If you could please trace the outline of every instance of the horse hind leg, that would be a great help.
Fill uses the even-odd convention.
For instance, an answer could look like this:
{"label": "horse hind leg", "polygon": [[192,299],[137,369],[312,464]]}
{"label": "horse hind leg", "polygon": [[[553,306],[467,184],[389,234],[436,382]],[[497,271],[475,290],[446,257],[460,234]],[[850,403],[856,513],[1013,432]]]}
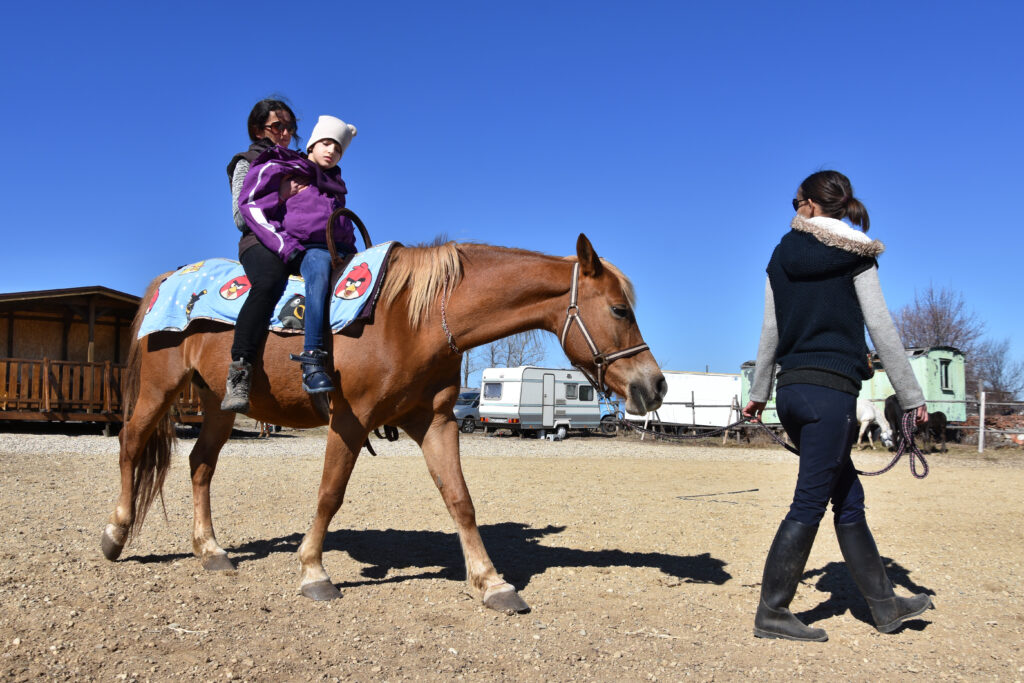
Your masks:
{"label": "horse hind leg", "polygon": [[429,472],[457,528],[466,566],[468,592],[482,601],[486,607],[509,614],[530,612],[530,608],[511,585],[498,574],[486,551],[476,522],[475,511],[464,477],[459,456],[458,425],[450,414],[446,416],[430,416],[430,425],[422,432],[411,426],[405,426],[406,431],[421,445]]}
{"label": "horse hind leg", "polygon": [[864,449],[863,438],[866,431],[871,445],[872,449],[874,449],[873,443],[871,443],[871,434],[869,428],[868,430],[869,423],[861,422],[857,440],[857,444],[859,449]]}
{"label": "horse hind leg", "polygon": [[130,540],[139,533],[148,510],[155,498],[162,495],[162,485],[170,464],[171,454],[176,437],[169,410],[185,381],[187,372],[171,363],[171,369],[162,373],[156,372],[143,373],[138,396],[134,402],[132,413],[121,432],[119,461],[121,485],[118,500],[101,537],[101,549],[107,560],[116,560]]}
{"label": "horse hind leg", "polygon": [[200,431],[189,457],[194,507],[192,544],[194,553],[206,571],[228,571],[236,569],[227,552],[217,543],[212,520],[210,489],[220,451],[230,435],[235,419],[235,413],[221,410],[219,398],[206,386],[198,391],[202,405],[203,419]]}

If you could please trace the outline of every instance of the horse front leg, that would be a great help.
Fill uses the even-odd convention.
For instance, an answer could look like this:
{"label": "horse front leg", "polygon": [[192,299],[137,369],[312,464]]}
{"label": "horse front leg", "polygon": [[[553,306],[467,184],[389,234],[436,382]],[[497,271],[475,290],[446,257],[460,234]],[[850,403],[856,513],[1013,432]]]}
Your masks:
{"label": "horse front leg", "polygon": [[235,413],[221,410],[219,398],[209,389],[200,390],[203,413],[203,420],[199,435],[189,457],[193,495],[194,512],[192,545],[194,554],[201,562],[203,568],[212,571],[226,571],[235,569],[234,565],[217,541],[212,520],[210,489],[220,451],[230,435],[235,421]]}
{"label": "horse front leg", "polygon": [[300,565],[300,591],[303,596],[318,601],[340,598],[342,593],[331,581],[322,563],[323,544],[331,520],[343,503],[345,491],[360,450],[368,434],[350,413],[343,416],[333,415],[328,436],[324,466],[318,496],[317,510],[311,527],[305,536],[298,550]]}
{"label": "horse front leg", "polygon": [[475,510],[464,477],[460,461],[458,424],[451,415],[435,415],[432,422],[418,441],[424,454],[428,470],[457,528],[466,566],[468,591],[489,608],[508,613],[524,613],[530,610],[529,606],[518,594],[513,586],[505,581],[497,572],[486,551],[476,523]]}

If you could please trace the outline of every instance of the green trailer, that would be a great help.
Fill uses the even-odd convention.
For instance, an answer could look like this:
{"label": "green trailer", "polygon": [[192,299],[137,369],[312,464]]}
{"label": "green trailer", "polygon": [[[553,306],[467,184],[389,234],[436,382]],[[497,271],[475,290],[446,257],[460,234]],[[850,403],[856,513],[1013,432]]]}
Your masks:
{"label": "green trailer", "polygon": [[[907,355],[912,369],[923,391],[930,412],[942,411],[950,422],[962,422],[966,420],[965,390],[966,392],[964,354],[955,348],[943,346],[907,349]],[[879,410],[883,410],[885,398],[895,393],[880,359],[873,353],[870,358],[875,371],[872,377],[863,383],[859,399],[872,401]],[[749,400],[750,385],[754,370],[755,361],[748,361],[741,365],[741,405],[745,405]],[[780,424],[775,408],[774,387],[762,420],[767,424]]]}

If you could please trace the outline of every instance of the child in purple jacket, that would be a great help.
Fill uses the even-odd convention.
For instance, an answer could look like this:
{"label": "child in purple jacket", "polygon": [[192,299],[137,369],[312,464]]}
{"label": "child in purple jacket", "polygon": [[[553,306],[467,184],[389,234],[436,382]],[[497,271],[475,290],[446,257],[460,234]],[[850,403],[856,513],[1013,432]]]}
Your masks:
{"label": "child in purple jacket", "polygon": [[[333,116],[320,116],[309,138],[306,156],[281,147],[270,148],[256,159],[246,178],[239,196],[239,209],[248,226],[260,241],[303,277],[306,289],[304,318],[305,340],[303,353],[292,358],[301,362],[303,387],[309,393],[329,392],[334,389],[327,369],[326,330],[331,264],[327,243],[327,222],[333,210],[345,206],[346,188],[337,164],[356,132],[356,128]],[[353,224],[342,216],[330,227],[338,253],[355,253]]]}

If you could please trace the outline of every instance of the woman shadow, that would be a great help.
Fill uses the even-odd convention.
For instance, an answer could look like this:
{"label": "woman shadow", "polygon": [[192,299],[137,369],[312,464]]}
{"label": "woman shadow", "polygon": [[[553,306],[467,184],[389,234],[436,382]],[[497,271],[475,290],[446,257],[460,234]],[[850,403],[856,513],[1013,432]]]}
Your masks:
{"label": "woman shadow", "polygon": [[[818,590],[829,594],[828,599],[812,608],[798,615],[801,620],[809,624],[831,617],[841,615],[848,610],[854,618],[873,626],[873,620],[866,602],[853,580],[849,571],[844,562],[831,562],[821,568],[809,570],[802,575],[802,582],[808,582],[817,579],[813,586]],[[917,584],[911,577],[908,570],[890,558],[883,557],[882,560],[887,574],[894,586],[901,586],[915,594],[921,593],[934,597],[935,591]],[[895,632],[908,628],[920,632],[931,622],[922,618],[906,620]]]}

